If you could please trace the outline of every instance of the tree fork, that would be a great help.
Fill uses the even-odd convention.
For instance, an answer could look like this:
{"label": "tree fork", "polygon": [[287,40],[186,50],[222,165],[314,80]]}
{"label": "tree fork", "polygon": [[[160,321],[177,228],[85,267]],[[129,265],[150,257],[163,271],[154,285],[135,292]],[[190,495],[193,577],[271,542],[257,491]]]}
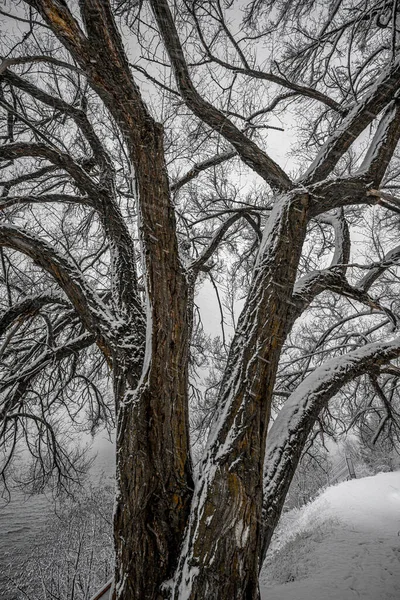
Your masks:
{"label": "tree fork", "polygon": [[259,596],[258,574],[260,554],[260,529],[264,449],[273,389],[281,348],[287,333],[286,322],[301,249],[306,230],[309,199],[307,194],[292,192],[277,198],[263,236],[246,305],[242,312],[231,348],[218,402],[219,409],[210,438],[199,481],[196,487],[187,533],[174,583],[173,600],[195,600],[228,598],[234,600],[257,600]]}

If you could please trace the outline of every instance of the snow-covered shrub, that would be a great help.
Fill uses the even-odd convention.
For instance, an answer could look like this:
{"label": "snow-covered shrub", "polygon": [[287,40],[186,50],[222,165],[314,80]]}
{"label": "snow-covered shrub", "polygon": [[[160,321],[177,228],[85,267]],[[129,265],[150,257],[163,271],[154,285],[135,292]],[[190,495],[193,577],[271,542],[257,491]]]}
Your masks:
{"label": "snow-covered shrub", "polygon": [[319,442],[314,442],[313,444],[302,457],[294,475],[287,496],[285,506],[285,510],[289,510],[303,506],[319,495],[328,484],[328,475],[332,466],[332,462],[326,449]]}
{"label": "snow-covered shrub", "polygon": [[103,486],[83,490],[74,500],[69,499],[62,502],[55,515],[50,517],[35,545],[17,568],[12,568],[13,575],[9,577],[6,596],[18,600],[86,600],[92,596],[112,575],[114,559],[113,555],[112,518],[114,495],[112,486]]}

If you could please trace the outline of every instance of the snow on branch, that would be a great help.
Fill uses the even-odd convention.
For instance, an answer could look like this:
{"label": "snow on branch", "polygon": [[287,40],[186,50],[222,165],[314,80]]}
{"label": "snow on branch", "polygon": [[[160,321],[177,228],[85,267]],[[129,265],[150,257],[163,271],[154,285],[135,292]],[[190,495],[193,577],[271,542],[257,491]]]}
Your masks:
{"label": "snow on branch", "polygon": [[107,340],[118,337],[118,324],[105,304],[84,278],[79,270],[54,248],[44,241],[32,234],[24,232],[16,227],[3,225],[0,228],[0,245],[9,247],[22,253],[29,257],[40,267],[47,271],[56,281],[64,291],[79,315],[87,330],[95,335],[99,344],[107,351]]}
{"label": "snow on branch", "polygon": [[335,248],[330,267],[337,265],[343,265],[342,271],[346,272],[346,264],[349,262],[351,245],[349,228],[342,208],[339,208],[336,215],[327,215],[321,216],[318,220],[323,223],[329,224],[334,228],[335,238]]}
{"label": "snow on branch", "polygon": [[400,212],[400,200],[391,194],[374,189],[372,189],[368,186],[364,176],[347,176],[324,180],[310,186],[310,204],[309,219],[316,217],[332,209],[342,207],[354,205],[374,205],[378,204],[394,212]]}
{"label": "snow on branch", "polygon": [[357,174],[359,176],[364,176],[366,180],[375,187],[379,186],[383,178],[398,143],[400,136],[400,98],[397,96],[389,105],[382,116],[372,141],[368,149],[360,169]]}
{"label": "snow on branch", "polygon": [[329,176],[340,159],[364,130],[392,100],[400,85],[400,56],[396,61],[387,67],[371,89],[360,102],[356,103],[349,113],[337,127],[332,135],[328,138],[311,165],[300,180],[303,185],[309,185],[325,179]]}
{"label": "snow on branch", "polygon": [[263,549],[267,546],[271,534],[280,515],[287,490],[300,458],[303,448],[321,410],[346,383],[363,374],[400,356],[400,337],[391,340],[368,344],[341,356],[333,358],[314,370],[297,388],[288,398],[273,424],[267,436],[264,475],[263,524]]}

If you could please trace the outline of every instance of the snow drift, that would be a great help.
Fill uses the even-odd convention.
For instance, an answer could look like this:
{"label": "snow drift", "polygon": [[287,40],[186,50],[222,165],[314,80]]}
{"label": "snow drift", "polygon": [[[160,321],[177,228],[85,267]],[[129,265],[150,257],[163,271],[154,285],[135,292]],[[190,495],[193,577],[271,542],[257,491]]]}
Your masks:
{"label": "snow drift", "polygon": [[274,539],[261,575],[262,599],[267,600],[349,600],[357,598],[364,600],[398,600],[400,596],[400,471],[344,482],[328,489],[312,503],[298,510],[293,510],[285,514]]}

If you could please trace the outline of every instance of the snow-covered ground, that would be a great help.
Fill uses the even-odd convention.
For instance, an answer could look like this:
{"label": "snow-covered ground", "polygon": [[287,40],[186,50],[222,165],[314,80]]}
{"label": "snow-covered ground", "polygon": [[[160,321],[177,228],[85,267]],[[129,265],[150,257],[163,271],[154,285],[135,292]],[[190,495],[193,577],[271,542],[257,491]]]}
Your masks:
{"label": "snow-covered ground", "polygon": [[392,473],[382,473],[371,477],[345,482],[328,489],[312,503],[299,510],[291,511],[284,516],[261,575],[262,600],[400,600],[400,471]]}

